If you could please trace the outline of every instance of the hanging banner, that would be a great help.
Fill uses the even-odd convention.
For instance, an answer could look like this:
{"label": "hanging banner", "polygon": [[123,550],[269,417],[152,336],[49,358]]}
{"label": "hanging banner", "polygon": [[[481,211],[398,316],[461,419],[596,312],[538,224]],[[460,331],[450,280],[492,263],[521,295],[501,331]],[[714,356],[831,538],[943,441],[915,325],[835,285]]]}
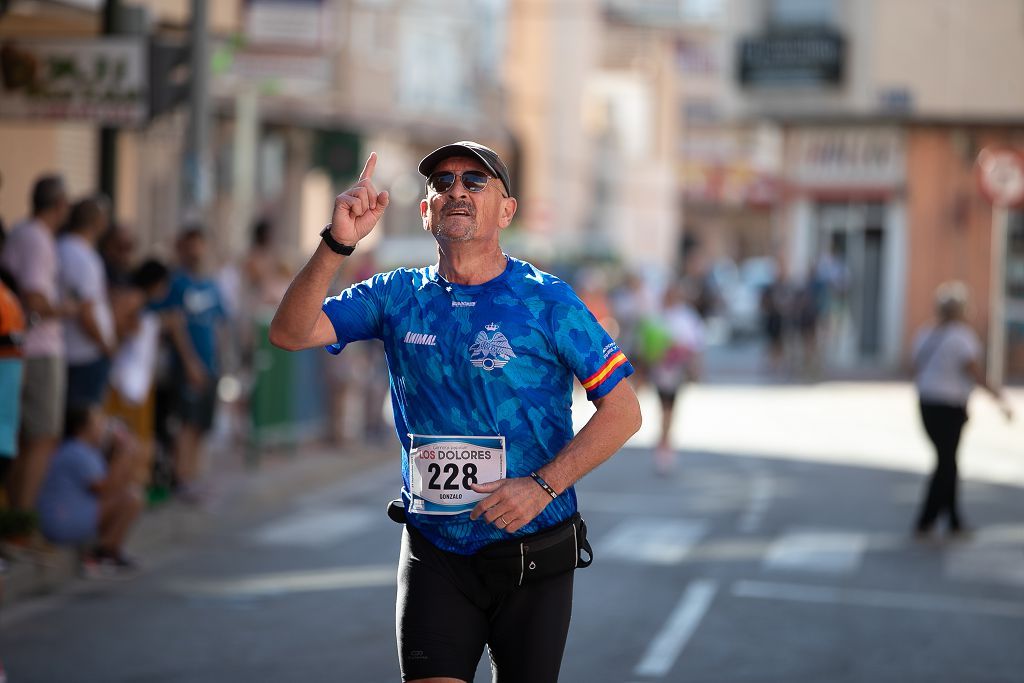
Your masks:
{"label": "hanging banner", "polygon": [[87,121],[108,126],[134,126],[144,124],[147,116],[146,100],[148,57],[145,44],[142,39],[134,37],[107,37],[100,39],[71,39],[7,40],[0,47],[0,117]]}

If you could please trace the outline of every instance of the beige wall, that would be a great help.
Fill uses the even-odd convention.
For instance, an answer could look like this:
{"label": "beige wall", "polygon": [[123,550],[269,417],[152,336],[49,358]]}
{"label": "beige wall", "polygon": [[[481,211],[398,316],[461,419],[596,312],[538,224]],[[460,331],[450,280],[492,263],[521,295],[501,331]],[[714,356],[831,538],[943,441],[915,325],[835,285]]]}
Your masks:
{"label": "beige wall", "polygon": [[585,123],[585,96],[588,76],[596,64],[596,48],[600,29],[598,3],[594,0],[569,3],[538,3],[532,0],[513,0],[510,7],[505,79],[508,105],[506,112],[511,127],[521,144],[521,181],[516,192],[520,199],[519,225],[526,228],[534,243],[554,250],[559,245],[575,244],[587,221],[592,180],[591,167],[591,148]]}
{"label": "beige wall", "polygon": [[1017,0],[902,0],[890,1],[874,0],[874,29],[875,34],[874,83],[879,88],[907,87],[912,95],[914,113],[926,117],[953,118],[1024,118],[1024,4]]}
{"label": "beige wall", "polygon": [[47,125],[4,121],[0,125],[0,173],[2,180],[0,191],[0,214],[9,225],[29,214],[31,189],[36,179],[43,173],[58,172],[64,176],[72,198],[95,191],[96,175],[95,161],[98,135],[90,125],[77,124]]}

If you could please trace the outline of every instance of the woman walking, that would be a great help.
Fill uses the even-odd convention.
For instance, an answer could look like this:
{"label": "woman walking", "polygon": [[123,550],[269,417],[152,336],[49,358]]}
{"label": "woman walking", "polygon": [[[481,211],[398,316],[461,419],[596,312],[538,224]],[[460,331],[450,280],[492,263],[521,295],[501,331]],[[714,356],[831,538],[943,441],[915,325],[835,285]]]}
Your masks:
{"label": "woman walking", "polygon": [[947,517],[950,534],[959,535],[968,531],[961,516],[957,500],[957,451],[963,427],[968,418],[967,405],[970,394],[976,383],[994,396],[1008,420],[1012,418],[1011,408],[1001,392],[988,384],[981,368],[981,344],[973,329],[964,321],[968,290],[961,282],[948,282],[937,288],[936,301],[937,323],[918,332],[913,348],[913,363],[923,425],[935,449],[937,461],[914,529],[918,537],[928,537],[940,515]]}

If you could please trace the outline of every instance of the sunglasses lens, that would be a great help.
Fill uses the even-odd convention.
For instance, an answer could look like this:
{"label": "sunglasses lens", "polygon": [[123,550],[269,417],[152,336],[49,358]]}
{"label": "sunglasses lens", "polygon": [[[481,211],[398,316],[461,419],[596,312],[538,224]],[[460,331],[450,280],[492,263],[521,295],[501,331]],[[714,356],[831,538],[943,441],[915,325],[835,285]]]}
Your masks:
{"label": "sunglasses lens", "polygon": [[488,175],[475,171],[467,171],[462,174],[462,183],[469,192],[482,192],[486,186],[488,179]]}
{"label": "sunglasses lens", "polygon": [[441,193],[448,191],[454,183],[456,177],[454,173],[450,172],[440,172],[431,175],[428,179],[428,187],[432,192]]}

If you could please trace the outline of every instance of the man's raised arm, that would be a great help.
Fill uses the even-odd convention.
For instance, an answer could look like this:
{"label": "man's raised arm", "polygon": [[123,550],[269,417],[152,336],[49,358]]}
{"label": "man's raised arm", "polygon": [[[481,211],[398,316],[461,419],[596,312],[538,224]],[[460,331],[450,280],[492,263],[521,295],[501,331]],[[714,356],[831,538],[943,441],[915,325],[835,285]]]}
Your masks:
{"label": "man's raised arm", "polygon": [[[269,341],[276,346],[292,351],[335,343],[338,339],[333,326],[322,310],[322,305],[337,270],[346,257],[332,250],[323,240],[307,263],[294,278],[275,314],[270,326]],[[378,157],[372,152],[357,183],[336,198],[329,233],[338,244],[353,247],[372,230],[383,214],[389,202],[388,191],[378,193],[371,180]]]}

